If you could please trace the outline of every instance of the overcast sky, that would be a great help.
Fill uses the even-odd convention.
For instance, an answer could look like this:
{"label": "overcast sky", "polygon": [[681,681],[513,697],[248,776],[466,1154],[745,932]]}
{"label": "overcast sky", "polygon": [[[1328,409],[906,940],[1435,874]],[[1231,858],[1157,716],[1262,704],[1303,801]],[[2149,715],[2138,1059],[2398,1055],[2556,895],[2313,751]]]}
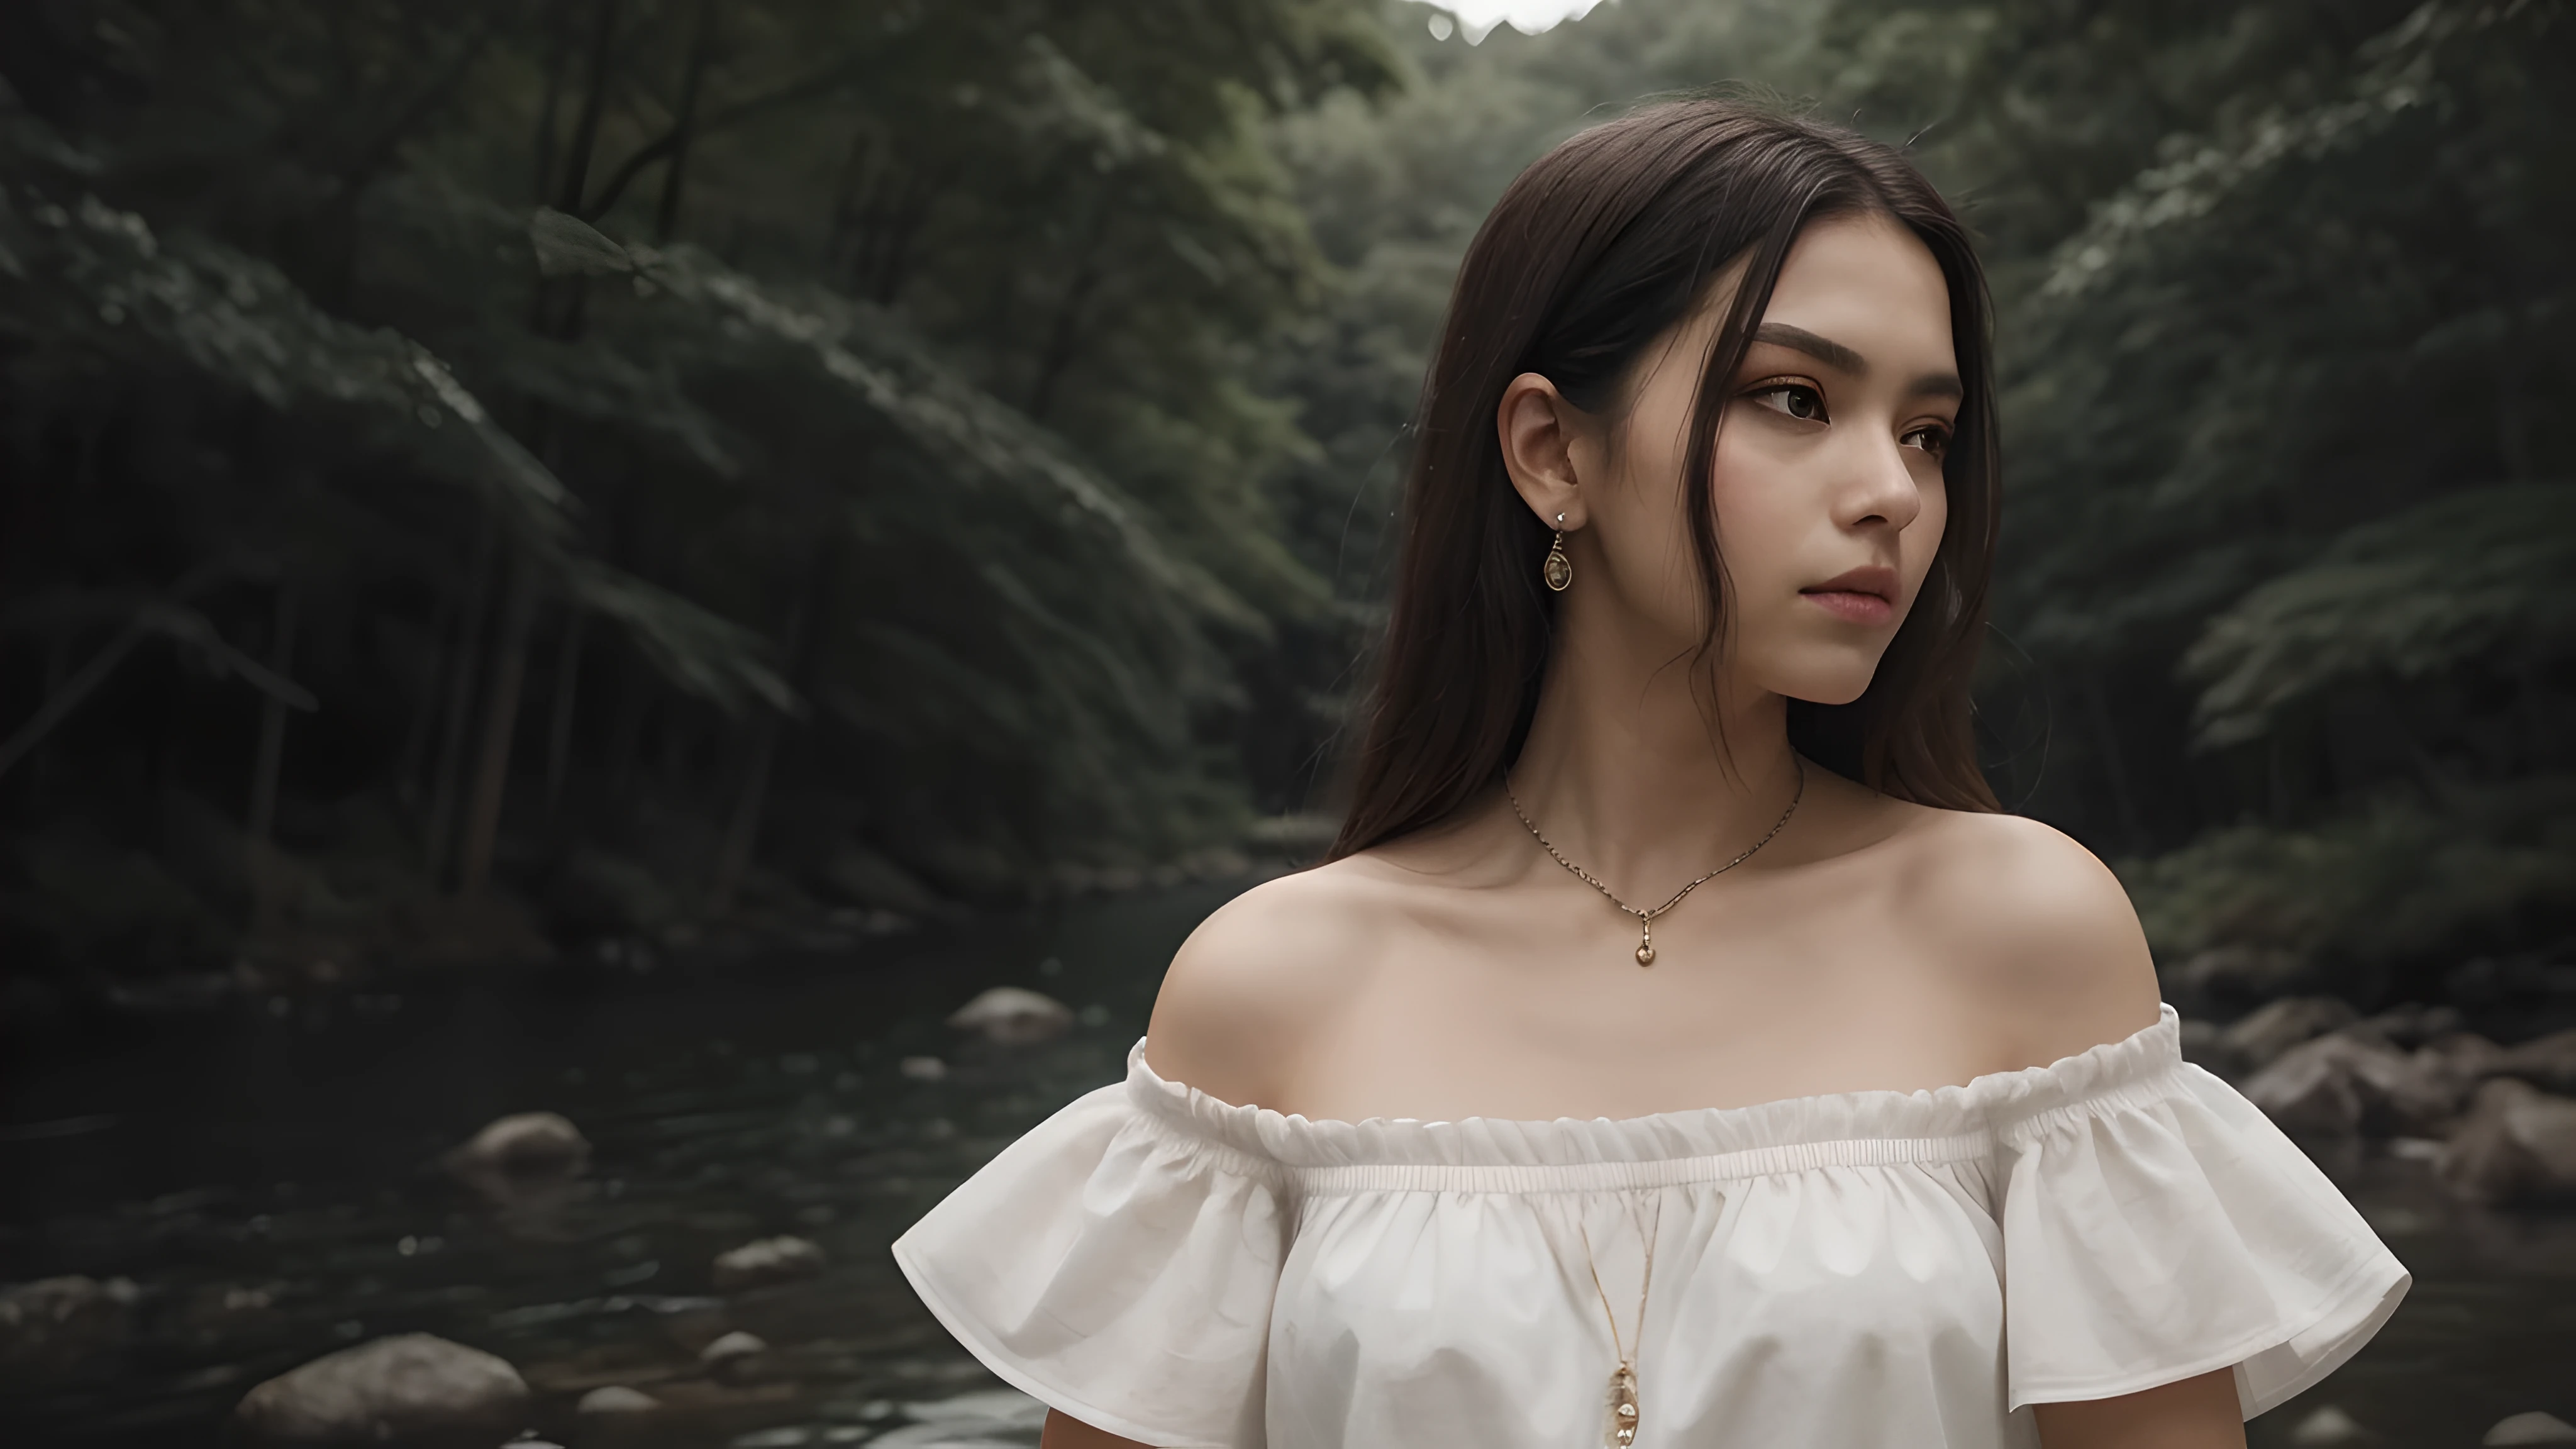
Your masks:
{"label": "overcast sky", "polygon": [[1579,18],[1602,0],[1414,0],[1439,13],[1431,18],[1432,32],[1445,38],[1449,27],[1440,22],[1454,16],[1455,25],[1471,43],[1481,41],[1495,25],[1506,22],[1525,34],[1537,34],[1569,18]]}

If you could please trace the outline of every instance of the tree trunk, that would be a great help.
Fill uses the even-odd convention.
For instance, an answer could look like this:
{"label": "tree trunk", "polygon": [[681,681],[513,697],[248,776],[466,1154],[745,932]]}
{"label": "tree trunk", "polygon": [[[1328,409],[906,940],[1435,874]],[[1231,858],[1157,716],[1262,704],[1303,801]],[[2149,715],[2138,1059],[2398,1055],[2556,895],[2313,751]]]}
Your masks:
{"label": "tree trunk", "polygon": [[545,805],[548,818],[557,816],[566,778],[588,614],[575,600],[565,627],[556,662],[546,768]]}
{"label": "tree trunk", "polygon": [[2107,702],[2104,684],[2099,672],[2086,675],[2083,691],[2088,713],[2102,757],[2104,774],[2109,784],[2127,849],[2134,851],[2145,849],[2147,844],[2143,823],[2136,807],[2118,737]]}
{"label": "tree trunk", "polygon": [[754,737],[742,784],[728,821],[709,902],[710,915],[722,916],[728,913],[755,851],[781,728],[781,716],[777,710],[763,710],[753,725]]}
{"label": "tree trunk", "polygon": [[[254,929],[263,931],[274,925],[279,909],[279,873],[275,867],[273,837],[287,705],[274,693],[266,695],[249,795],[246,863],[252,892]],[[292,587],[281,579],[276,591],[269,669],[283,680],[291,670],[298,619]]]}
{"label": "tree trunk", "polygon": [[495,649],[471,813],[460,862],[459,895],[468,901],[480,897],[488,884],[508,776],[534,609],[536,563],[525,549],[514,549],[507,602]]}
{"label": "tree trunk", "polygon": [[[739,793],[729,819],[710,896],[710,914],[726,915],[755,854],[769,786],[784,724],[782,711],[765,708],[755,721],[752,746]],[[809,560],[788,625],[785,651],[790,682],[802,692],[811,673],[820,631],[816,624],[828,571],[829,548],[818,545]]]}
{"label": "tree trunk", "polygon": [[1044,421],[1054,402],[1056,388],[1081,350],[1083,314],[1105,271],[1100,254],[1108,224],[1109,203],[1105,199],[1096,206],[1072,276],[1066,286],[1040,352],[1025,411],[1032,420]]}
{"label": "tree trunk", "polygon": [[675,231],[685,178],[685,170],[694,138],[700,92],[715,49],[715,0],[700,0],[691,47],[685,69],[681,95],[674,124],[675,145],[667,162],[656,212],[656,240],[667,245]]}
{"label": "tree trunk", "polygon": [[[69,668],[70,634],[69,629],[56,629],[47,634],[39,709],[51,703],[62,690]],[[52,793],[52,782],[56,769],[54,752],[38,748],[30,757],[27,796],[27,817],[31,822],[41,820],[44,808]]]}
{"label": "tree trunk", "polygon": [[[35,715],[4,741],[0,741],[0,774],[4,774],[106,680],[120,662],[151,634],[140,624],[129,625],[58,690],[50,693]],[[155,746],[146,756],[158,762],[150,787],[156,795],[167,788],[171,773],[165,750],[160,747],[167,730],[168,710],[156,712],[152,734]]]}
{"label": "tree trunk", "polygon": [[[259,741],[249,795],[248,834],[255,843],[265,845],[272,837],[282,756],[282,747],[287,708],[285,701],[273,693],[265,696]],[[269,669],[282,679],[290,675],[298,619],[293,590],[282,581],[276,591]]]}
{"label": "tree trunk", "polygon": [[569,27],[571,0],[549,0],[546,16],[547,45],[544,66],[544,78],[534,143],[534,174],[533,197],[541,205],[553,195],[558,142],[557,130],[564,77],[571,46]]}
{"label": "tree trunk", "polygon": [[618,684],[606,776],[609,799],[625,800],[633,784],[642,743],[643,724],[648,706],[644,668],[629,651],[619,651]]}
{"label": "tree trunk", "polygon": [[575,217],[585,215],[583,201],[605,103],[609,68],[616,34],[619,0],[597,0],[585,76],[586,91],[566,160],[566,167],[555,208]]}
{"label": "tree trunk", "polygon": [[452,584],[440,589],[431,620],[428,668],[407,727],[396,787],[398,803],[406,810],[417,808],[423,783],[420,776],[426,765],[433,724],[437,720],[441,685],[446,678],[452,646],[449,638],[456,620],[459,592]]}
{"label": "tree trunk", "polygon": [[434,879],[444,873],[454,820],[457,790],[490,591],[499,524],[487,500],[478,527],[477,539],[468,569],[462,618],[449,659],[446,700],[436,776],[432,788],[424,858]]}

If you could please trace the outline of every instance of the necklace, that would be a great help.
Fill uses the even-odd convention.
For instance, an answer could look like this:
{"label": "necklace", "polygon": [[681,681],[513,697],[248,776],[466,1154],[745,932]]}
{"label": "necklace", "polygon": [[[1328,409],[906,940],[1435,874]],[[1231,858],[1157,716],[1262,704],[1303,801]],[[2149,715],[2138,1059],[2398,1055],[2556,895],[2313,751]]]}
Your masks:
{"label": "necklace", "polygon": [[1620,900],[1603,882],[1571,861],[1547,840],[1520,805],[1505,775],[1505,793],[1521,823],[1555,862],[1601,894],[1622,911],[1638,919],[1641,926],[1641,941],[1633,954],[1639,967],[1650,967],[1657,956],[1651,940],[1652,921],[1676,906],[1701,884],[1743,863],[1777,836],[1795,813],[1801,800],[1806,779],[1802,761],[1793,752],[1793,762],[1797,769],[1797,784],[1790,803],[1767,833],[1736,857],[1689,882],[1660,905],[1643,910]]}
{"label": "necklace", "polygon": [[[1586,1253],[1588,1269],[1608,1322],[1617,1362],[1606,1384],[1603,1449],[1631,1449],[1639,1427],[1639,1400],[1636,1355],[1642,1342],[1643,1325],[1651,1283],[1655,1245],[1660,1231],[1661,1199],[1658,1195],[1652,1226],[1641,1226],[1643,1241],[1643,1266],[1634,1331],[1623,1343],[1588,1238],[1588,1228],[1577,1218]],[[1628,1205],[1633,1218],[1635,1205],[1632,1199]]]}

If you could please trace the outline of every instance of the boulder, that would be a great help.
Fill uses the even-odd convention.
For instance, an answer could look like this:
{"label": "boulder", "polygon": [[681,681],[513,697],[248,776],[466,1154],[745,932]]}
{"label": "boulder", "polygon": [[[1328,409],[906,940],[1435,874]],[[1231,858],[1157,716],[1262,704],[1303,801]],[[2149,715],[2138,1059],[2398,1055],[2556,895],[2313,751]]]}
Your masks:
{"label": "boulder", "polygon": [[115,1278],[103,1281],[77,1274],[0,1287],[0,1373],[15,1378],[70,1372],[85,1362],[122,1348],[131,1335],[137,1288],[129,1279]]}
{"label": "boulder", "polygon": [[2306,1415],[2290,1432],[2289,1441],[2293,1446],[2355,1446],[2377,1443],[2378,1438],[2339,1407],[2327,1404]]}
{"label": "boulder", "polygon": [[825,1259],[820,1247],[805,1238],[787,1235],[750,1242],[718,1255],[713,1262],[713,1284],[718,1292],[731,1292],[817,1277],[824,1269]]}
{"label": "boulder", "polygon": [[2450,1071],[2466,1084],[2472,1085],[2498,1073],[2498,1062],[2505,1050],[2486,1037],[2464,1031],[2441,1034],[2418,1048],[2419,1053],[2429,1052],[2443,1060]]}
{"label": "boulder", "polygon": [[2470,1200],[2500,1205],[2576,1202],[2576,1099],[2553,1095],[2516,1078],[2498,1077],[2480,1086],[2469,1111],[2448,1137],[2437,1165],[2441,1177],[2453,1191]]}
{"label": "boulder", "polygon": [[2492,1074],[2514,1076],[2551,1092],[2576,1094],[2576,1028],[2544,1036],[2497,1052],[2489,1069]]}
{"label": "boulder", "polygon": [[2406,1054],[2374,1034],[2357,1029],[2319,1037],[2294,1047],[2244,1084],[2245,1095],[2293,1134],[2326,1135],[2361,1132],[2376,1136],[2437,1136],[2458,1113],[2476,1076],[2451,1056],[2429,1048]]}
{"label": "boulder", "polygon": [[591,1149],[584,1137],[570,1120],[549,1111],[507,1115],[486,1125],[474,1137],[450,1151],[443,1160],[451,1172],[466,1178],[555,1178],[575,1176],[587,1168]]}
{"label": "boulder", "polygon": [[2224,1028],[2202,1017],[2183,1017],[2179,1023],[2179,1040],[2181,1053],[2186,1060],[2224,1076],[2233,1076],[2239,1065],[2224,1045]]}
{"label": "boulder", "polygon": [[1047,1040],[1062,1034],[1074,1024],[1074,1012],[1063,1003],[1035,991],[1008,986],[990,988],[969,1001],[946,1020],[951,1027],[980,1034],[989,1040],[1002,1045],[1023,1045]]}
{"label": "boulder", "polygon": [[2329,1136],[2359,1132],[2365,1105],[2349,1059],[2359,1045],[2343,1038],[2327,1038],[2298,1047],[2271,1063],[2244,1084],[2244,1094],[2284,1131],[2294,1135]]}
{"label": "boulder", "polygon": [[2354,1023],[2359,1014],[2346,1002],[2333,997],[2288,997],[2272,1002],[2231,1024],[2222,1039],[2223,1046],[2249,1069],[2260,1070],[2297,1045]]}
{"label": "boulder", "polygon": [[486,1449],[522,1427],[530,1402],[530,1389],[512,1365],[493,1355],[424,1333],[383,1338],[321,1357],[253,1388],[234,1409],[234,1424],[245,1443],[262,1446],[427,1446]]}
{"label": "boulder", "polygon": [[2208,948],[2160,972],[2166,995],[2187,1010],[2208,1009],[2234,1003],[2269,1000],[2298,989],[2311,978],[2306,961],[2296,953],[2238,944]]}
{"label": "boulder", "polygon": [[2457,1008],[2445,1005],[2430,1006],[2409,1002],[2370,1017],[2357,1024],[2355,1030],[2375,1036],[2403,1049],[2414,1050],[2442,1037],[2461,1032],[2465,1022]]}
{"label": "boulder", "polygon": [[770,1347],[764,1339],[745,1331],[735,1330],[724,1333],[706,1345],[699,1354],[701,1364],[720,1377],[737,1373],[768,1353]]}
{"label": "boulder", "polygon": [[2552,1444],[2576,1444],[2576,1427],[2546,1412],[2530,1411],[2512,1415],[2492,1425],[2480,1441],[2483,1446],[2498,1446]]}
{"label": "boulder", "polygon": [[583,1415],[617,1416],[652,1412],[661,1408],[661,1401],[641,1391],[622,1385],[609,1385],[590,1390],[577,1402],[576,1413]]}

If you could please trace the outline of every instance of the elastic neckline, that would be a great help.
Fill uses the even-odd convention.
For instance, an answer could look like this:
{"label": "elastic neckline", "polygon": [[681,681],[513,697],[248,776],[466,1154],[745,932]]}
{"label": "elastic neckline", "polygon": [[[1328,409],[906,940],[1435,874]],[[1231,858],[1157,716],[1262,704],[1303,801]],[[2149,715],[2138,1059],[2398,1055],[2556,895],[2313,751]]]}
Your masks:
{"label": "elastic neckline", "polygon": [[1305,1168],[1368,1165],[1575,1165],[1707,1157],[1830,1142],[1992,1136],[2046,1114],[2092,1102],[2129,1107],[2161,1097],[2184,1065],[2179,1054],[2179,1014],[2163,1005],[2155,1024],[2047,1065],[1979,1076],[1966,1083],[1906,1091],[1872,1090],[1812,1095],[1743,1106],[1686,1109],[1626,1118],[1514,1119],[1472,1116],[1452,1120],[1376,1117],[1356,1121],[1314,1118],[1221,1101],[1195,1088],[1159,1077],[1145,1061],[1143,1038],[1129,1052],[1126,1090],[1131,1103],[1187,1136],[1284,1166]]}

